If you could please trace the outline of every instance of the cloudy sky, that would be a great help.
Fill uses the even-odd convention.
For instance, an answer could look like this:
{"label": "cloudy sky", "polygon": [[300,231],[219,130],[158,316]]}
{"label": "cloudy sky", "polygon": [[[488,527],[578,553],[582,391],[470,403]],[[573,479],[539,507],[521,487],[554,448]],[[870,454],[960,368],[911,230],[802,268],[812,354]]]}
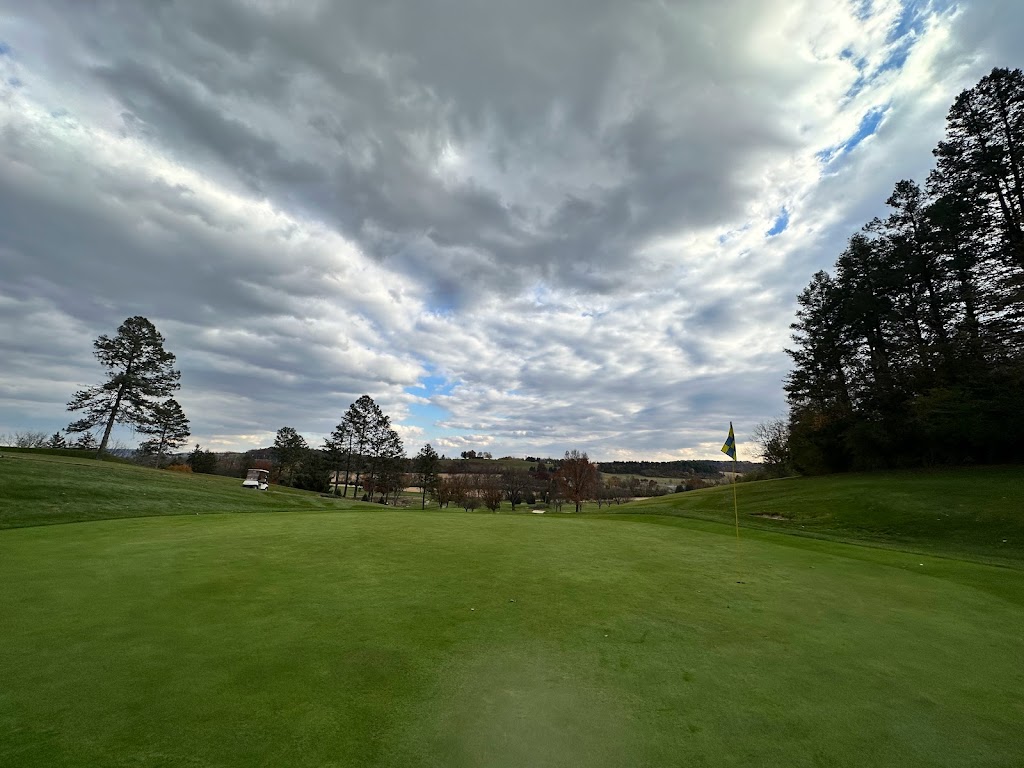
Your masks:
{"label": "cloudy sky", "polygon": [[995,66],[1021,67],[1024,5],[1017,0],[688,0],[681,2],[414,0],[36,0],[0,0],[0,433],[63,428],[73,417],[64,410],[74,390],[103,380],[91,342],[134,314],[146,315],[161,331],[183,374],[179,399],[191,421],[194,440],[215,451],[268,445],[279,427],[291,425],[316,444],[358,396],[369,393],[396,422],[411,455],[427,440],[448,456],[470,448],[500,455],[557,454],[576,447],[596,458],[716,458],[731,419],[741,446],[755,423],[783,414],[788,334],[797,295],[817,269],[831,267],[847,237],[876,214],[899,178],[924,180],[951,101]]}

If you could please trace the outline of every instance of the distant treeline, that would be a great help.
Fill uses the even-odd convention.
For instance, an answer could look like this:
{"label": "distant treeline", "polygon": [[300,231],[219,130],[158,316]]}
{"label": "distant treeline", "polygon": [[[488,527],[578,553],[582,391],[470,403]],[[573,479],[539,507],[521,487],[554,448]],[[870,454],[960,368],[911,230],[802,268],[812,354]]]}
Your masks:
{"label": "distant treeline", "polygon": [[[595,462],[598,470],[605,474],[632,475],[655,478],[717,477],[723,472],[734,472],[748,473],[762,469],[762,464],[740,461],[735,464],[731,461],[695,460],[680,460],[668,462],[638,461]],[[486,474],[512,469],[533,472],[540,466],[545,472],[554,472],[561,462],[560,458],[536,459],[530,457],[533,461],[528,464],[522,460],[503,459],[487,460],[448,459],[439,461],[438,469],[442,472],[456,472],[466,474]],[[214,464],[210,469],[196,470],[231,476],[244,477],[247,469],[265,462],[270,463],[274,458],[274,448],[260,448],[241,453],[226,452],[216,455]],[[190,464],[199,455],[208,454],[212,458],[213,454],[199,450],[198,446],[188,460]]]}
{"label": "distant treeline", "polygon": [[948,112],[945,138],[935,149],[936,164],[923,187],[909,180],[899,181],[887,202],[889,215],[872,221],[850,239],[831,273],[818,272],[800,295],[791,351],[794,367],[785,384],[790,407],[787,463],[801,473],[817,473],[941,463],[1000,462],[1024,460],[1024,443],[1016,438],[1024,429],[1024,76],[1019,70],[995,69],[974,87],[961,93]]}
{"label": "distant treeline", "polygon": [[735,470],[732,461],[690,460],[681,460],[668,462],[634,461],[597,462],[598,470],[607,474],[628,474],[649,477],[675,477],[694,476],[715,477],[724,472],[747,472],[759,469],[760,465],[749,462],[737,462]]}

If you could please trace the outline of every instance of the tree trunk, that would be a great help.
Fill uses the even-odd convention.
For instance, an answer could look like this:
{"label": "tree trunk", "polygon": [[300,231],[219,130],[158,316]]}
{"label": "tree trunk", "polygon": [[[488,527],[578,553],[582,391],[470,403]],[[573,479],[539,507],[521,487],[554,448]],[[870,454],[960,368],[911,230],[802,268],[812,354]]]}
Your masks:
{"label": "tree trunk", "polygon": [[96,453],[97,459],[104,454],[120,405],[126,385],[125,381],[123,380],[116,397],[115,402],[107,421],[102,439]]}

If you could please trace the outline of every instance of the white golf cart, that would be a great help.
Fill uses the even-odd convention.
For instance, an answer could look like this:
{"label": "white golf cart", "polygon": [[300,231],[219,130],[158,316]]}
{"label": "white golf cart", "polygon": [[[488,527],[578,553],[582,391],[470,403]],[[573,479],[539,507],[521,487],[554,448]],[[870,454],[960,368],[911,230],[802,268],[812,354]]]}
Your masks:
{"label": "white golf cart", "polygon": [[249,469],[241,487],[247,488],[251,488],[259,490],[267,490],[269,486],[269,471],[264,469]]}

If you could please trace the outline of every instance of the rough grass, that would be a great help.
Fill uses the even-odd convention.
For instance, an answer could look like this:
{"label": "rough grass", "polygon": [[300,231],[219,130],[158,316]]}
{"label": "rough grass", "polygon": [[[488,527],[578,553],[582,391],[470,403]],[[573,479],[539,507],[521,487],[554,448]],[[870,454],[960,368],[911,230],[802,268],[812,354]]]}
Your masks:
{"label": "rough grass", "polygon": [[[115,514],[159,514],[161,503],[191,514],[0,530],[0,765],[23,766],[640,766],[1017,766],[1024,751],[1024,638],[1024,570],[745,528],[740,542],[712,510],[707,520],[657,515],[495,515],[389,510],[297,493],[255,494],[228,480],[71,462],[64,479],[77,485],[81,507],[94,517],[109,503],[123,505]],[[18,487],[23,520],[55,521],[46,492],[33,496],[16,475],[40,471],[36,462],[1,461],[0,504]],[[284,514],[216,514],[251,508]]]}

